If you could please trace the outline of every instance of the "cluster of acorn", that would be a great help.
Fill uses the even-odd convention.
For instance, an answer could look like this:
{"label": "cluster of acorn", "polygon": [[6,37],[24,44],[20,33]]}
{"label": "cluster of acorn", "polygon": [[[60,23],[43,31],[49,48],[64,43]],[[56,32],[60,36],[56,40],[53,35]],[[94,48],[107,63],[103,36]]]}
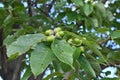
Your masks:
{"label": "cluster of acorn", "polygon": [[[51,29],[45,31],[46,39],[49,43],[50,42],[54,40],[55,38],[59,38],[58,39],[63,37],[64,35],[64,31],[59,27],[55,28],[53,30]],[[81,45],[82,44],[82,40],[81,40],[77,38],[70,38],[68,41],[69,44],[77,45]]]}
{"label": "cluster of acorn", "polygon": [[55,30],[50,29],[45,31],[46,39],[48,42],[52,42],[55,38],[62,38],[64,35],[64,31],[59,27],[55,28],[53,29]]}
{"label": "cluster of acorn", "polygon": [[82,40],[81,40],[77,38],[70,38],[68,41],[69,44],[74,44],[72,45],[80,46],[82,44]]}
{"label": "cluster of acorn", "polygon": [[76,46],[80,47],[81,51],[81,52],[85,52],[84,46],[81,46],[82,42],[83,41],[77,38],[70,38],[68,41],[68,43]]}
{"label": "cluster of acorn", "polygon": [[[53,30],[51,29],[45,31],[46,39],[46,41],[51,42],[56,38],[59,39],[61,39],[64,35],[65,34],[63,30],[59,27],[55,28]],[[80,45],[82,44],[82,40],[81,40],[77,38],[70,38],[69,40],[68,38],[68,43],[75,46],[79,46],[81,50],[81,52],[84,52],[84,47]],[[86,39],[85,38],[85,40],[86,40]]]}

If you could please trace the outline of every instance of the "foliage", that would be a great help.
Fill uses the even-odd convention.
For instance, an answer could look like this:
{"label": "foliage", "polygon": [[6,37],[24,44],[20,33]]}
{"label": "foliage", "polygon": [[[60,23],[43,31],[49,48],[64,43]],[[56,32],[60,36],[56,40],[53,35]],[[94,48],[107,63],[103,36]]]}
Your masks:
{"label": "foliage", "polygon": [[[29,0],[28,1],[24,0],[16,0],[10,1],[11,0],[6,0],[1,2],[5,7],[0,7],[0,28],[3,28],[5,36],[4,45],[6,45],[7,51],[8,61],[16,60],[14,59],[25,54],[27,56],[24,61],[23,65],[27,65],[21,68],[27,70],[21,80],[27,80],[34,73],[35,78],[39,75],[44,73],[50,70],[50,74],[45,75],[42,80],[63,80],[61,79],[73,80],[77,79],[82,80],[99,80],[97,79],[106,80],[118,80],[120,77],[119,65],[120,60],[119,57],[120,47],[116,46],[120,44],[120,22],[116,20],[120,18],[120,4],[119,6],[120,1],[118,0],[112,1],[108,1],[110,2],[108,7],[105,7],[107,0],[105,2],[101,0],[93,1],[95,0],[89,0],[86,3],[85,0],[37,0],[33,1]],[[119,78],[106,78],[101,76],[100,74],[102,71],[103,67],[107,67],[111,65],[118,69],[116,74]],[[30,2],[32,4],[25,5],[25,4]],[[26,63],[27,58],[30,60]],[[110,43],[112,40],[113,44]]]}

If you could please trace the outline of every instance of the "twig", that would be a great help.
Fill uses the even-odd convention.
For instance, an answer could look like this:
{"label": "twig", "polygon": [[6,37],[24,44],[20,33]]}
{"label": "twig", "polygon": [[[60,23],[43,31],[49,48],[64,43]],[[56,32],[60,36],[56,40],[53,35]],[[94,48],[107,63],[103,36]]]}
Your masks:
{"label": "twig", "polygon": [[53,21],[55,20],[48,14],[50,11],[56,0],[53,0],[48,6],[47,4],[45,10],[41,10],[43,9],[37,7],[37,2],[34,3],[35,7],[41,11],[39,12],[41,12],[51,19]]}
{"label": "twig", "polygon": [[48,6],[46,12],[47,13],[49,13],[56,0],[53,0]]}
{"label": "twig", "polygon": [[111,37],[108,37],[108,38],[98,42],[98,44],[102,44],[105,43],[111,39]]}

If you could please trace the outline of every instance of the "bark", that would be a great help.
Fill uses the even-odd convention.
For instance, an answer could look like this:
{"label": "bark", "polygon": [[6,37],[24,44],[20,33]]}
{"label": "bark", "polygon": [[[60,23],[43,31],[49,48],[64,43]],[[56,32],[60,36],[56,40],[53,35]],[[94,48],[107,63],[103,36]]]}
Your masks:
{"label": "bark", "polygon": [[[3,79],[4,80],[20,80],[20,78],[22,67],[22,60],[24,59],[25,55],[23,55],[14,60],[10,62],[7,61],[8,58],[6,54],[6,48],[3,44],[4,38],[4,31],[2,27],[0,30],[0,67],[1,65],[0,71],[0,75]],[[45,10],[40,9],[40,10],[43,14],[44,12],[46,16],[50,18],[50,19],[54,21],[54,19],[49,16],[51,15],[48,14],[50,11],[56,0],[52,0],[50,4],[48,6],[47,5]],[[29,17],[32,17],[33,15],[33,9],[32,11],[33,4],[33,0],[27,0],[28,6],[28,11]],[[35,79],[33,75],[32,74],[28,80],[43,80],[42,79],[44,75],[44,72],[40,75],[36,77],[38,78]]]}
{"label": "bark", "polygon": [[3,79],[5,79],[7,74],[7,67],[8,69],[7,63],[7,59],[5,46],[3,46],[4,34],[2,27],[0,30],[0,55],[1,57],[0,58],[1,68],[0,72],[1,70],[1,75]]}
{"label": "bark", "polygon": [[42,80],[44,75],[45,71],[44,72],[36,77],[36,79],[35,78],[33,74],[27,79],[29,80]]}
{"label": "bark", "polygon": [[6,60],[8,59],[6,53],[6,48],[3,44],[4,36],[4,30],[2,29],[0,29],[0,63],[1,67],[0,71],[0,75],[3,79],[4,80],[20,80],[20,75],[22,67],[22,61],[24,57],[24,55],[21,56],[13,61],[9,62]]}
{"label": "bark", "polygon": [[32,7],[33,5],[31,0],[27,0],[28,8],[28,13],[31,18],[33,14]]}

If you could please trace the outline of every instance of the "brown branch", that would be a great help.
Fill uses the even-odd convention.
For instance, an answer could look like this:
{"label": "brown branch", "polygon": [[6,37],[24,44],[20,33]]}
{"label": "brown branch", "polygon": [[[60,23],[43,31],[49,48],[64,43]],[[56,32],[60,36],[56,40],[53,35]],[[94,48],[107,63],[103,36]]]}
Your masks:
{"label": "brown branch", "polygon": [[0,71],[0,74],[3,79],[4,80],[20,80],[20,74],[21,70],[22,62],[23,57],[20,57],[20,58],[13,60],[15,61],[9,62],[7,61],[8,57],[7,59],[6,48],[3,44],[4,36],[4,30],[2,29],[0,29],[0,57],[1,67],[2,67]]}
{"label": "brown branch", "polygon": [[47,7],[46,5],[46,8],[45,12],[48,13],[49,13],[56,0],[53,0],[50,4],[49,3]]}
{"label": "brown branch", "polygon": [[33,74],[30,76],[28,80],[43,80],[44,72],[42,74],[38,75],[36,79],[35,78]]}
{"label": "brown branch", "polygon": [[54,22],[54,20],[49,14],[50,11],[56,0],[53,0],[49,5],[45,5],[45,10],[41,10],[43,9],[37,7],[37,2],[34,3],[35,7],[41,11],[39,12],[42,12],[44,14]]}
{"label": "brown branch", "polygon": [[2,27],[0,30],[0,57],[1,55],[0,59],[2,70],[1,68],[2,75],[1,75],[4,80],[7,80],[6,77],[8,65],[7,67],[7,59],[6,50],[5,46],[3,46],[4,35],[4,31]]}
{"label": "brown branch", "polygon": [[21,76],[20,72],[21,74],[22,65],[22,61],[25,57],[25,54],[22,55],[18,58],[17,58],[13,64],[16,63],[16,66],[14,70],[12,80],[20,80],[20,74]]}
{"label": "brown branch", "polygon": [[27,0],[28,8],[28,13],[30,17],[33,15],[32,8],[32,1],[31,0]]}
{"label": "brown branch", "polygon": [[111,39],[109,36],[108,38],[100,41],[97,43],[100,44],[100,45],[104,43],[105,43]]}

